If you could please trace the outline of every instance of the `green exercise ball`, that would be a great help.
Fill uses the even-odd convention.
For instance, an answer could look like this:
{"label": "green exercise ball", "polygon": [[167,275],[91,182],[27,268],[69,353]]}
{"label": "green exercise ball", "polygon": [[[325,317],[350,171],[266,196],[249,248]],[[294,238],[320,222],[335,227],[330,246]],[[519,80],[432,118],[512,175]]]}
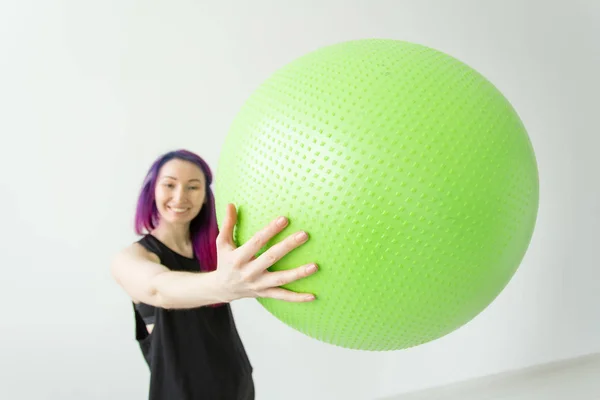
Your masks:
{"label": "green exercise ball", "polygon": [[240,246],[279,214],[290,217],[290,225],[260,252],[297,230],[307,230],[311,240],[276,263],[270,270],[288,269],[316,261],[319,273],[285,286],[292,291],[315,293],[315,302],[293,303],[270,299],[258,300],[271,314],[290,327],[320,341],[350,349],[386,351],[410,348],[445,336],[472,320],[498,296],[519,267],[531,240],[538,212],[538,172],[534,152],[522,121],[505,97],[481,74],[447,54],[419,44],[387,39],[367,39],[343,42],[314,50],[277,70],[251,94],[234,119],[224,142],[216,170],[215,190],[218,222],[222,222],[226,203],[235,203],[240,212],[234,238]]}

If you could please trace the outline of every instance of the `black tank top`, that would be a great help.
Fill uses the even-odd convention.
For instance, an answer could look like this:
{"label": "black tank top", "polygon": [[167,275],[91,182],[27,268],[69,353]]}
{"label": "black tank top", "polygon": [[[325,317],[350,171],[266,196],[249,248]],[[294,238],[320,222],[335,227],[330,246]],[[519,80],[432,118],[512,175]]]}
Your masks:
{"label": "black tank top", "polygon": [[[252,377],[252,368],[237,331],[229,303],[215,307],[208,306],[191,309],[167,309],[157,308],[144,304],[134,304],[134,310],[136,326],[136,337],[150,370],[149,400],[254,400],[254,387]],[[145,235],[138,243],[151,252],[157,255],[163,265],[172,270],[198,272],[199,268],[198,261],[184,256],[172,250],[152,235]],[[155,323],[154,328],[149,335],[145,323]]]}

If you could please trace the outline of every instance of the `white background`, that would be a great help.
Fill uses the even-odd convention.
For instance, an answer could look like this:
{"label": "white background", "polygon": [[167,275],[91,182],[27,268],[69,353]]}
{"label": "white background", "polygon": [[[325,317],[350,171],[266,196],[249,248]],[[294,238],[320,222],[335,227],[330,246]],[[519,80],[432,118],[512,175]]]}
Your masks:
{"label": "white background", "polygon": [[600,4],[596,1],[391,1],[198,1],[95,1],[3,0],[0,4],[0,141],[2,233],[1,248],[0,399],[144,399],[147,392],[148,370],[135,343],[131,306],[125,294],[109,278],[108,263],[114,252],[136,239],[132,230],[134,204],[141,181],[151,161],[162,152],[184,146],[202,155],[214,169],[229,125],[245,98],[273,71],[297,57],[322,46],[346,40],[374,37],[408,40],[434,47],[463,60],[491,80],[515,106],[529,131],[539,161],[541,200],[537,228],[521,269],[494,303],[469,324],[445,338],[410,350],[388,353],[354,352],[322,344],[285,327],[251,299],[233,303],[240,333],[254,365],[258,400],[331,399],[371,399],[549,361],[600,351],[600,271],[598,267],[599,183],[600,79]]}

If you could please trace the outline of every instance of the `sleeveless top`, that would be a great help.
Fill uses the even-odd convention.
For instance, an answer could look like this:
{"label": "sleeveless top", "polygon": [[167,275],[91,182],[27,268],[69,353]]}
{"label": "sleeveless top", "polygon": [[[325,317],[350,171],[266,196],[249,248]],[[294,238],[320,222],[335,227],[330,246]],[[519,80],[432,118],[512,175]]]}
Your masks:
{"label": "sleeveless top", "polygon": [[[191,309],[164,309],[141,303],[137,304],[133,303],[136,331],[136,338],[150,371],[149,400],[254,400],[254,389],[251,365],[237,331],[229,303],[216,307],[208,306]],[[198,259],[186,257],[172,250],[154,236],[147,234],[137,242],[145,248],[159,257],[161,264],[174,271],[199,272]],[[146,323],[154,323],[154,329],[148,334]]]}

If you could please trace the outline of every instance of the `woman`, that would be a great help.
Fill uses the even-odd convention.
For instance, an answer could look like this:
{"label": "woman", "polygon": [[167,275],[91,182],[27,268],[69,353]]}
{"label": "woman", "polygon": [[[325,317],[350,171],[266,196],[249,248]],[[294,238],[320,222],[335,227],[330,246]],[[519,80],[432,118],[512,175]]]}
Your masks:
{"label": "woman", "polygon": [[111,265],[111,272],[115,280],[132,299],[136,325],[136,337],[151,372],[149,400],[254,399],[252,368],[236,329],[229,303],[237,299],[266,297],[295,302],[314,301],[314,295],[292,292],[278,287],[314,273],[317,265],[311,264],[284,271],[271,272],[267,270],[272,264],[308,240],[306,232],[297,232],[271,247],[259,257],[255,256],[264,245],[287,225],[286,217],[277,218],[239,248],[234,244],[233,232],[237,216],[235,207],[228,203],[221,231],[217,227],[211,183],[212,175],[208,165],[198,156],[186,150],[178,150],[159,157],[152,165],[144,181],[138,202],[135,219],[136,232],[143,237],[119,252]]}

